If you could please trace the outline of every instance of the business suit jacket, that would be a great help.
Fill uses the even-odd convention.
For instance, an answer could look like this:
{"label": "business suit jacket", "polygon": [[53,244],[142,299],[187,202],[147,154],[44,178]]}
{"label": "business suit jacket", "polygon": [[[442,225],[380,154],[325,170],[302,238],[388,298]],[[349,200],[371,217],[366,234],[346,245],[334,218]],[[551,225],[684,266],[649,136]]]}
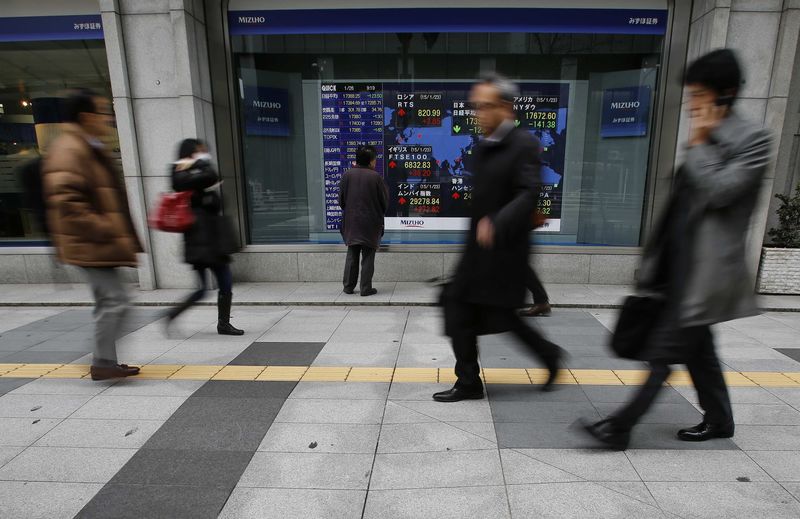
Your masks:
{"label": "business suit jacket", "polygon": [[[758,314],[754,293],[754,280],[746,262],[746,234],[757,200],[760,186],[771,156],[771,139],[768,132],[731,112],[712,133],[709,143],[690,147],[678,175],[685,188],[673,193],[666,212],[644,250],[638,286],[642,290],[662,290],[677,282],[681,285],[667,290],[676,300],[668,302],[674,309],[676,323],[679,327],[702,326]],[[685,223],[680,249],[685,258],[677,280],[666,262],[677,260],[667,249],[670,226],[677,218],[683,218]],[[681,192],[689,200],[678,200]],[[685,214],[675,214],[678,207]]]}

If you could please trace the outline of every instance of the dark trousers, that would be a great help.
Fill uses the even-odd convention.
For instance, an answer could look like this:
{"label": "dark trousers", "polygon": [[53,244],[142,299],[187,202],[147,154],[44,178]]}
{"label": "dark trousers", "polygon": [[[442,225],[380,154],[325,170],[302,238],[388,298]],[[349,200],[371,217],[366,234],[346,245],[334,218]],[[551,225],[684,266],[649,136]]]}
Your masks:
{"label": "dark trousers", "polygon": [[[725,426],[733,423],[733,415],[728,391],[714,346],[712,333],[709,325],[680,329],[681,340],[690,341],[692,354],[686,365],[698,394],[698,400],[705,413],[704,422],[712,424]],[[635,396],[627,405],[612,416],[612,420],[621,428],[626,430],[632,428],[648,410],[661,390],[671,371],[670,365],[662,362],[651,362],[648,379]]]}
{"label": "dark trousers", "polygon": [[[477,334],[472,330],[466,328],[452,336],[454,354],[456,358],[455,371],[457,378],[456,387],[468,390],[479,390],[483,387],[480,377],[480,368],[478,360]],[[529,351],[541,359],[546,366],[551,367],[559,359],[560,351],[559,347],[542,337],[537,331],[526,324],[513,312],[509,311],[506,317],[510,326],[510,331],[522,341]]]}
{"label": "dark trousers", "polygon": [[549,297],[540,280],[532,267],[528,266],[524,281],[526,287],[532,294],[534,304],[545,304],[549,303]]}
{"label": "dark trousers", "polygon": [[219,290],[220,296],[230,296],[232,293],[232,273],[229,264],[221,264],[221,265],[210,267],[200,267],[196,268],[199,284],[198,289],[193,292],[178,306],[171,311],[170,316],[174,319],[202,299],[208,289],[207,271],[211,271],[215,276]]}
{"label": "dark trousers", "polygon": [[359,277],[359,255],[361,258],[361,275],[360,290],[364,292],[372,288],[372,280],[374,272],[374,265],[376,250],[362,245],[354,245],[348,247],[343,279],[343,285],[345,290],[350,291],[354,290]]}

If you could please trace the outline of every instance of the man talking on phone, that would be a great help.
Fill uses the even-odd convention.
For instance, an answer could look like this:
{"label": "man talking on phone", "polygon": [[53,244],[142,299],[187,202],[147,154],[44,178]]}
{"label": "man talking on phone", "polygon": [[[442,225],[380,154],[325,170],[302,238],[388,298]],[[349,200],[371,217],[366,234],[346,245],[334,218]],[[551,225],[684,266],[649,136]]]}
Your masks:
{"label": "man talking on phone", "polygon": [[754,294],[754,282],[746,263],[746,235],[761,183],[771,157],[771,137],[760,125],[740,118],[734,106],[742,82],[742,73],[734,52],[722,48],[701,57],[688,67],[685,77],[686,108],[689,116],[690,131],[684,164],[677,171],[668,207],[645,247],[637,287],[637,292],[659,294],[665,303],[637,358],[649,362],[650,374],[632,400],[605,420],[583,426],[588,433],[608,447],[625,450],[630,439],[630,431],[650,407],[670,373],[672,364],[686,364],[705,415],[701,424],[678,431],[678,439],[685,441],[701,441],[734,436],[734,420],[728,391],[715,350],[711,328],[713,324],[758,314]]}

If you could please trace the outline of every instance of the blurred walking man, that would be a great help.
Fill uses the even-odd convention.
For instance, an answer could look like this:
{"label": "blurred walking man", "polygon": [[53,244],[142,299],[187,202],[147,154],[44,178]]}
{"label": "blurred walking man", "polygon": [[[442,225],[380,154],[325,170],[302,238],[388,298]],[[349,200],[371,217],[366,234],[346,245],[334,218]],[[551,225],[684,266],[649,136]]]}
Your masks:
{"label": "blurred walking man", "polygon": [[388,205],[388,190],[382,178],[375,170],[377,159],[376,149],[371,146],[362,146],[357,150],[355,167],[345,172],[340,183],[339,204],[343,212],[341,233],[348,249],[343,278],[343,292],[349,294],[353,293],[359,277],[359,256],[361,257],[360,296],[372,296],[378,291],[372,287],[375,256],[384,232],[384,218]]}
{"label": "blurred walking man", "polygon": [[54,244],[61,262],[81,267],[88,278],[95,300],[95,343],[91,374],[93,380],[98,380],[135,375],[140,369],[117,363],[116,341],[120,334],[128,308],[129,298],[116,267],[136,267],[137,261],[136,254],[143,251],[132,222],[123,177],[106,151],[101,139],[114,131],[114,115],[109,101],[88,90],[78,90],[66,98],[66,117],[69,127],[49,146],[42,170],[48,222]]}
{"label": "blurred walking man", "polygon": [[434,400],[445,402],[484,398],[478,360],[477,337],[481,335],[511,331],[544,362],[550,373],[543,389],[550,390],[559,370],[562,350],[526,325],[517,314],[517,309],[524,304],[526,271],[529,267],[529,233],[538,198],[540,162],[538,141],[527,131],[516,127],[513,103],[518,93],[517,86],[504,77],[493,75],[485,78],[472,88],[470,100],[485,138],[478,145],[473,153],[473,202],[471,208],[471,224],[466,246],[452,283],[445,288],[443,299],[446,332],[452,339],[456,362],[455,371],[457,381],[452,389],[433,395]]}
{"label": "blurred walking man", "polygon": [[764,173],[770,160],[771,144],[768,133],[752,122],[743,120],[732,108],[742,82],[742,74],[735,56],[730,50],[718,50],[700,58],[688,67],[685,80],[691,129],[685,163],[678,171],[668,208],[645,249],[637,287],[639,292],[662,294],[665,306],[638,357],[650,364],[650,374],[645,384],[628,404],[605,420],[583,427],[587,432],[608,447],[625,450],[629,442],[630,431],[652,404],[670,373],[670,364],[686,364],[698,394],[698,400],[705,413],[702,424],[678,431],[679,440],[694,441],[733,437],[734,421],[728,392],[714,346],[710,325],[757,314],[753,281],[746,263],[746,235]]}

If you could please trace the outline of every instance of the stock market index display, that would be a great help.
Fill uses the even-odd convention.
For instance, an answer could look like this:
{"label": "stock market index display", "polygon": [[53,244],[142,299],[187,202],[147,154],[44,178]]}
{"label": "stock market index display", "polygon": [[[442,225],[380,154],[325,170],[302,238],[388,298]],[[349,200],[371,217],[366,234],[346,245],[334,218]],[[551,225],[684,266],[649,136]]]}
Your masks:
{"label": "stock market index display", "polygon": [[[386,221],[387,230],[419,229],[438,230],[464,229],[472,194],[472,176],[469,170],[470,155],[482,136],[474,112],[467,101],[471,83],[461,82],[416,82],[412,83],[339,82],[321,84],[322,136],[327,230],[337,230],[341,223],[341,210],[338,206],[338,185],[342,174],[353,165],[357,148],[364,144],[373,145],[378,151],[377,171],[382,175],[389,189],[390,198]],[[538,210],[549,219],[545,230],[558,231],[560,227],[561,197],[563,186],[569,88],[567,83],[521,82],[519,95],[515,100],[515,124],[535,134],[542,146],[542,186]]]}

